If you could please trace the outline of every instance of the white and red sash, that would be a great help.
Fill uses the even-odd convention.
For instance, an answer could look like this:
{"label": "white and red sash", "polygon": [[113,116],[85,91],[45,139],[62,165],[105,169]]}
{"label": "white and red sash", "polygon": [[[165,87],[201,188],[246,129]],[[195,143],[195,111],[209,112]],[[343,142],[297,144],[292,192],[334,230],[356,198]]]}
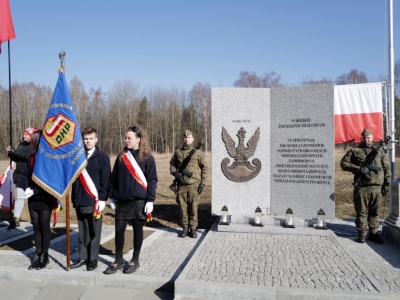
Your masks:
{"label": "white and red sash", "polygon": [[145,177],[143,172],[139,166],[137,162],[131,153],[131,152],[127,151],[129,152],[124,153],[122,157],[125,164],[131,174],[138,183],[146,190],[147,190],[147,181]]}
{"label": "white and red sash", "polygon": [[100,218],[101,214],[97,209],[99,199],[98,198],[98,193],[94,183],[92,179],[85,168],[79,176],[79,178],[85,190],[89,195],[95,199],[94,208],[94,212],[93,214],[95,218]]}

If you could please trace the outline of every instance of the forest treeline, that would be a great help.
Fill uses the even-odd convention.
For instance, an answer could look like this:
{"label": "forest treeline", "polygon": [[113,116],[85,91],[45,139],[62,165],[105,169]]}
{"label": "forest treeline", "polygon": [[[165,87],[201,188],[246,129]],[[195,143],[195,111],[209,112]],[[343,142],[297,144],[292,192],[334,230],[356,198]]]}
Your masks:
{"label": "forest treeline", "polygon": [[[92,126],[97,129],[99,137],[99,147],[108,154],[116,154],[121,150],[124,144],[124,135],[127,128],[134,124],[140,124],[147,131],[152,150],[159,153],[169,153],[182,143],[182,131],[187,128],[191,129],[197,141],[205,139],[204,150],[209,151],[211,147],[211,86],[207,83],[197,83],[188,91],[174,87],[169,88],[154,86],[142,88],[132,80],[117,81],[109,91],[105,92],[100,88],[92,88],[87,92],[82,81],[75,76],[69,83],[69,90],[80,127]],[[33,82],[25,83],[14,82],[11,87],[12,93],[11,107],[12,111],[12,144],[15,148],[19,144],[24,129],[28,127],[43,127],[53,93],[53,89]],[[254,72],[242,71],[232,86],[253,88],[260,87],[269,88],[286,86],[282,82],[281,76],[273,71],[260,76]],[[9,93],[8,87],[0,86],[0,116],[2,125],[0,129],[0,146],[3,150],[0,155],[2,159],[6,158],[5,148],[10,144]],[[334,80],[323,77],[317,80],[311,79],[304,79],[301,85],[308,85],[333,82],[335,85],[364,83],[368,82],[367,73],[353,69],[341,75]],[[396,95],[399,96],[400,66],[400,59],[395,65]],[[396,127],[397,131],[400,135],[400,109],[398,97],[396,97]]]}

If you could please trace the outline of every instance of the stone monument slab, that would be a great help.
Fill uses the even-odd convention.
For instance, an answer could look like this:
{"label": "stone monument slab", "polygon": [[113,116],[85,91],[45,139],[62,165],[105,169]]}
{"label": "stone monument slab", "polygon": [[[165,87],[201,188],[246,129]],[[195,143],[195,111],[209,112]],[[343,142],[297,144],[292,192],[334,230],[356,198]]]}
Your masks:
{"label": "stone monument slab", "polygon": [[212,88],[212,163],[211,169],[212,181],[212,214],[221,215],[222,206],[227,206],[229,214],[240,218],[245,217],[252,217],[257,207],[260,207],[263,213],[267,213],[266,209],[270,204],[270,180],[269,176],[270,162],[270,121],[270,90],[257,88]]}
{"label": "stone monument slab", "polygon": [[271,89],[271,211],[272,215],[285,215],[286,209],[291,208],[294,216],[299,216],[307,218],[315,218],[319,209],[324,211],[327,219],[333,219],[335,215],[334,196],[335,179],[334,174],[335,169],[334,148],[334,84],[320,84],[307,86],[277,88]]}

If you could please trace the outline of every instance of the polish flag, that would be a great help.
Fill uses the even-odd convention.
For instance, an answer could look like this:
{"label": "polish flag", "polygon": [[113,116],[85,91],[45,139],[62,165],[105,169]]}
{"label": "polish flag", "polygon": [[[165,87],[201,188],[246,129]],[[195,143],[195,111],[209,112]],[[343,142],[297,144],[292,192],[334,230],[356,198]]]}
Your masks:
{"label": "polish flag", "polygon": [[14,200],[13,193],[10,193],[10,188],[12,188],[13,190],[12,169],[10,171],[10,167],[9,165],[7,169],[5,172],[0,178],[0,205],[4,213],[8,213],[10,210],[10,195],[12,199],[12,207],[14,203]]}
{"label": "polish flag", "polygon": [[334,108],[335,130],[335,143],[356,142],[361,142],[361,133],[365,127],[366,128],[370,129],[373,134],[374,141],[378,141],[383,140],[383,123],[382,100],[382,89],[380,81],[379,83],[371,83],[334,86]]}

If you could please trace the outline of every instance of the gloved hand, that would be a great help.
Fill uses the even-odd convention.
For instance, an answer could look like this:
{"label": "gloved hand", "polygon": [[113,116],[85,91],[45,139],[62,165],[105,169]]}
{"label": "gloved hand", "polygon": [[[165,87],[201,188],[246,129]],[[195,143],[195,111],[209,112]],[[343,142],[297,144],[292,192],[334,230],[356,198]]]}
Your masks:
{"label": "gloved hand", "polygon": [[146,214],[152,213],[153,209],[153,202],[147,202],[145,206],[144,211]]}
{"label": "gloved hand", "polygon": [[[97,206],[97,210],[98,212],[102,212],[104,210],[105,206],[105,201],[99,200]],[[111,204],[110,205],[111,207]]]}
{"label": "gloved hand", "polygon": [[60,212],[62,209],[62,204],[60,199],[57,199],[57,204],[56,208],[53,204],[53,212]]}
{"label": "gloved hand", "polygon": [[382,186],[381,192],[382,194],[382,196],[386,196],[389,192],[389,186]]}
{"label": "gloved hand", "polygon": [[198,187],[198,191],[197,189],[199,196],[201,194],[203,190],[205,185],[202,183],[200,183]]}
{"label": "gloved hand", "polygon": [[110,199],[110,207],[114,212],[116,209],[116,205],[117,207],[115,200],[114,199]]}
{"label": "gloved hand", "polygon": [[27,199],[31,197],[31,195],[32,197],[34,193],[32,189],[31,188],[27,188],[24,193],[24,197],[23,195],[22,199]]}
{"label": "gloved hand", "polygon": [[360,168],[360,172],[368,179],[370,179],[370,169],[369,171],[368,167],[363,166]]}
{"label": "gloved hand", "polygon": [[177,179],[181,178],[182,176],[182,174],[177,171],[170,173]]}

